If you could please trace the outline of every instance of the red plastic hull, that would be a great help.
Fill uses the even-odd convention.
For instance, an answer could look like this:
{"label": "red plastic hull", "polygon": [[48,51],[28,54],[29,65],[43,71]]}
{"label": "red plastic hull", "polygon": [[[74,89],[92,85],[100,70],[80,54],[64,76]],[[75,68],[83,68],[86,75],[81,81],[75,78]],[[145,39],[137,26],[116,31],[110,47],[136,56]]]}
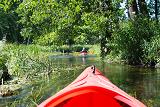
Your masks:
{"label": "red plastic hull", "polygon": [[83,56],[85,56],[89,53],[85,52],[81,52],[79,53]]}
{"label": "red plastic hull", "polygon": [[93,67],[89,67],[83,71],[74,81],[65,88],[53,96],[49,98],[45,101],[41,103],[38,107],[146,107],[145,105],[136,99],[130,96],[126,93],[113,84],[105,77],[101,74],[99,70]]}

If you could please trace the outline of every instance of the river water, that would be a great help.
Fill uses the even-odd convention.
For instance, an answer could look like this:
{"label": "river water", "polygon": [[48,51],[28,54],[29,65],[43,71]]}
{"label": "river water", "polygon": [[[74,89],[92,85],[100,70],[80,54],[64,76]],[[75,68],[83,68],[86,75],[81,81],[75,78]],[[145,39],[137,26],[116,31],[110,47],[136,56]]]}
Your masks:
{"label": "river water", "polygon": [[[38,79],[34,81],[39,81],[41,82],[36,82],[31,86],[26,86],[30,88],[28,88],[24,89],[21,94],[13,97],[5,98],[0,98],[0,105],[6,106],[5,104],[3,105],[4,101],[6,102],[10,102],[10,106],[26,107],[31,106],[29,103],[33,103],[32,106],[35,106],[50,96],[54,95],[53,94],[69,84],[71,82],[87,67],[93,65],[94,65],[109,79],[116,85],[123,90],[129,94],[135,97],[149,107],[160,107],[160,69],[148,68],[137,67],[119,64],[108,63],[95,56],[89,56],[83,57],[79,56],[77,57],[70,55],[60,55],[58,56],[52,56],[49,58],[54,66],[58,69],[62,69],[56,73],[56,77],[54,74],[49,76],[53,79],[49,79],[46,83],[46,80],[41,78],[36,78]],[[14,103],[16,98],[16,101],[19,103]],[[23,100],[23,99],[27,99],[28,100]]]}
{"label": "river water", "polygon": [[149,107],[160,107],[160,69],[148,68],[137,67],[125,65],[118,64],[108,63],[94,56],[83,57],[79,57],[67,56],[68,57],[62,56],[58,56],[60,57],[52,57],[52,61],[53,60],[56,62],[57,66],[68,65],[69,68],[73,66],[79,65],[79,66],[83,65],[83,67],[79,70],[82,70],[89,66],[94,65],[109,79],[116,85],[123,90],[136,98],[141,101]]}

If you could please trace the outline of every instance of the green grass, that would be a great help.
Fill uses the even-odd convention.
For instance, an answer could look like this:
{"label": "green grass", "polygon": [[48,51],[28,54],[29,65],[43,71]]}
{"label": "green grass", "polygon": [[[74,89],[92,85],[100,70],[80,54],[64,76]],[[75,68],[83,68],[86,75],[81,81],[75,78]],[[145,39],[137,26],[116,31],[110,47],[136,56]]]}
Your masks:
{"label": "green grass", "polygon": [[[76,66],[72,68],[74,69],[57,68],[54,61],[53,63],[49,58],[50,55],[56,55],[60,53],[56,52],[52,52],[53,47],[42,47],[38,45],[27,45],[29,46],[23,45],[11,44],[7,44],[3,49],[2,54],[1,52],[0,56],[5,56],[6,60],[7,60],[6,63],[5,63],[8,69],[9,73],[12,77],[16,77],[20,79],[24,79],[23,84],[21,84],[21,87],[30,86],[33,88],[29,89],[23,89],[28,91],[29,92],[23,99],[19,99],[11,102],[7,102],[6,101],[5,106],[11,107],[15,107],[19,105],[23,106],[23,104],[27,107],[34,107],[38,104],[42,102],[45,98],[50,96],[64,87],[70,82],[72,81],[71,77],[75,78],[78,74],[72,72],[77,72],[77,68],[82,67],[80,66]],[[57,87],[53,91],[53,85]],[[49,95],[45,95],[49,92],[51,92],[51,94]]]}

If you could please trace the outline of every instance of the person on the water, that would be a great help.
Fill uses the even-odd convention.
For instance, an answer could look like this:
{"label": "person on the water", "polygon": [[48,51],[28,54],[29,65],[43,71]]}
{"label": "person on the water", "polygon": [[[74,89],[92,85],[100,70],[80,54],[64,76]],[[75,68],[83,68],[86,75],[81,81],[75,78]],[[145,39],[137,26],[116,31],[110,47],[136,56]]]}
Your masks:
{"label": "person on the water", "polygon": [[84,52],[87,53],[87,50],[83,47],[82,51],[80,52]]}

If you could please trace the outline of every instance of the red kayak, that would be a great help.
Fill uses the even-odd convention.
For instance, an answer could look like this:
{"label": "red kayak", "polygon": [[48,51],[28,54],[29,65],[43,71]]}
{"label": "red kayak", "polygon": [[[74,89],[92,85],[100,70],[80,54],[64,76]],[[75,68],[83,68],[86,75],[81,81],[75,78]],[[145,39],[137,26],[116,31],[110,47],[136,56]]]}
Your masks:
{"label": "red kayak", "polygon": [[81,52],[79,53],[83,56],[85,56],[89,53],[85,52]]}
{"label": "red kayak", "polygon": [[41,103],[38,107],[146,107],[145,105],[136,99],[130,96],[126,93],[120,89],[112,83],[105,77],[100,73],[100,71],[93,66],[85,69],[73,82],[63,89],[53,96],[49,98],[45,101]]}

